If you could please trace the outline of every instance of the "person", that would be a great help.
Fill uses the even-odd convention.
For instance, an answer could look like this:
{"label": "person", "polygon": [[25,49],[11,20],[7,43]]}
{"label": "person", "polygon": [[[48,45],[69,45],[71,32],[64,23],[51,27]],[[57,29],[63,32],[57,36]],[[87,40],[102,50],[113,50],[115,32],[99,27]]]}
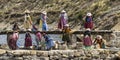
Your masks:
{"label": "person", "polygon": [[45,39],[46,43],[46,47],[48,51],[49,50],[52,49],[55,45],[52,38],[48,35],[45,33],[42,34]]}
{"label": "person", "polygon": [[48,28],[47,21],[46,21],[48,17],[47,16],[47,12],[45,11],[43,11],[41,15],[41,21],[39,21],[43,23],[39,23],[42,25],[42,31],[48,31]]}
{"label": "person", "polygon": [[68,22],[68,18],[67,14],[65,10],[62,10],[60,16],[60,18],[58,24],[58,29],[64,29],[64,27]]}
{"label": "person", "polygon": [[91,13],[87,13],[87,17],[86,15],[84,26],[86,30],[88,28],[93,29],[93,26],[92,15]]}
{"label": "person", "polygon": [[93,44],[94,42],[95,47],[99,49],[99,48],[103,48],[104,50],[106,43],[106,42],[102,37],[101,35],[97,35],[97,36],[94,41]]}
{"label": "person", "polygon": [[38,49],[41,42],[42,36],[40,32],[41,31],[37,31],[35,34],[36,38],[37,48]]}
{"label": "person", "polygon": [[30,15],[30,11],[29,10],[25,10],[25,16],[24,27],[27,29],[25,30],[33,28],[32,27],[32,23],[33,25],[32,20]]}
{"label": "person", "polygon": [[11,36],[10,34],[8,41],[8,45],[10,49],[15,50],[18,48],[17,44],[16,44],[19,37],[19,33],[16,31],[15,30]]}
{"label": "person", "polygon": [[32,47],[32,38],[29,31],[30,31],[30,29],[27,33],[26,31],[25,38],[25,45],[24,43],[25,48],[30,48],[31,45]]}
{"label": "person", "polygon": [[13,31],[21,29],[18,27],[18,23],[16,22],[15,22],[12,29]]}
{"label": "person", "polygon": [[[70,25],[66,24],[63,30],[64,33],[63,34],[62,40],[63,40],[66,45],[67,43],[67,46],[72,45],[73,41],[72,40],[72,31],[69,26]],[[69,48],[68,46],[67,48]]]}
{"label": "person", "polygon": [[84,32],[83,44],[86,50],[87,48],[88,50],[91,49],[92,44],[91,33],[89,28],[85,30],[87,31]]}

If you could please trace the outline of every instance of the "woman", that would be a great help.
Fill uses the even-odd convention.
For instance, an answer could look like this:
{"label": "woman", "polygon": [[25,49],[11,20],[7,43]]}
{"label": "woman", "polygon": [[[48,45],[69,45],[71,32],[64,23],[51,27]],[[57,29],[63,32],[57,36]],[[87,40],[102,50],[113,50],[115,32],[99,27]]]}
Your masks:
{"label": "woman", "polygon": [[46,45],[47,50],[49,50],[53,47],[55,46],[55,45],[51,37],[48,35],[44,33],[43,32],[44,39],[45,37]]}
{"label": "woman", "polygon": [[8,43],[10,49],[15,50],[16,50],[18,46],[16,45],[18,44],[16,44],[19,37],[19,33],[16,31],[14,31],[12,35],[9,36]]}
{"label": "woman", "polygon": [[85,49],[90,49],[92,44],[92,41],[90,36],[89,35],[85,35],[83,39],[83,44],[85,47]]}
{"label": "woman", "polygon": [[87,49],[91,49],[92,43],[91,35],[90,30],[91,29],[87,29],[84,34],[83,43],[83,44],[86,50]]}
{"label": "woman", "polygon": [[25,35],[25,45],[23,45],[27,48],[30,48],[28,47],[32,46],[32,39],[30,33],[31,32],[27,32]]}
{"label": "woman", "polygon": [[106,42],[102,37],[101,35],[97,35],[97,36],[94,41],[93,43],[96,45],[96,48],[105,48]]}
{"label": "woman", "polygon": [[41,20],[42,24],[41,22],[42,26],[42,31],[48,31],[48,28],[47,21],[46,21],[48,17],[47,16],[47,12],[45,11],[43,11],[41,15]]}
{"label": "woman", "polygon": [[42,37],[40,31],[37,31],[35,35],[36,37],[37,48],[38,47],[39,47]]}
{"label": "woman", "polygon": [[30,12],[31,11],[27,10],[25,12],[25,18],[24,25],[26,29],[27,31],[27,29],[31,29],[32,27],[32,20],[30,16]]}
{"label": "woman", "polygon": [[93,29],[93,26],[92,15],[91,13],[87,13],[87,15],[85,21],[84,27],[87,29],[88,28]]}
{"label": "woman", "polygon": [[60,15],[60,19],[58,25],[58,29],[64,29],[64,26],[67,24],[68,20],[67,22],[68,18],[66,11],[62,10],[61,14]]}

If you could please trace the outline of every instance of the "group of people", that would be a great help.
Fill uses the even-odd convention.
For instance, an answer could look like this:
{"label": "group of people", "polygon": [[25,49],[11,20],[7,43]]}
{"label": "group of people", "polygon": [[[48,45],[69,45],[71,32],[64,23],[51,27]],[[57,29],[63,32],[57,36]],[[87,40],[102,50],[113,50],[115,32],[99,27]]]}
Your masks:
{"label": "group of people", "polygon": [[[45,49],[49,50],[53,47],[54,47],[55,44],[54,44],[53,40],[49,35],[45,33],[42,33],[39,31],[38,30],[33,24],[34,30],[29,29],[28,28],[26,32],[24,42],[25,40],[24,44],[24,48],[27,48],[25,49],[30,48],[33,46],[32,41],[31,31],[32,31],[36,32],[34,33],[35,37],[36,45],[36,47],[35,45],[36,49],[40,49],[42,45],[43,47],[45,44]],[[15,24],[13,26],[12,31],[13,29],[13,34],[9,34],[11,35],[8,34],[8,39],[7,38],[9,48],[13,50],[14,50],[18,49],[17,42],[17,41],[19,38],[19,31],[20,29],[17,22],[15,22]],[[42,37],[44,37],[44,41],[43,42]],[[28,26],[29,26],[29,25],[28,24]]]}
{"label": "group of people", "polygon": [[99,49],[102,48],[102,49],[106,48],[106,40],[102,38],[102,36],[101,35],[97,35],[94,40],[91,38],[91,30],[90,29],[86,29],[86,31],[84,33],[83,44],[85,49],[91,49],[93,45],[95,49],[96,48]]}
{"label": "group of people", "polygon": [[[40,31],[36,31],[34,35],[35,35],[36,46],[33,47],[37,47],[34,49],[41,49],[41,47],[45,45],[45,49],[48,50],[49,50],[53,47],[55,46],[53,39],[47,34],[45,33],[40,33]],[[19,48],[17,45],[17,41],[19,38],[19,32],[16,30],[14,30],[13,34],[8,36],[8,40],[6,41],[8,41],[8,45],[10,49],[15,50]],[[25,35],[25,37],[24,42],[25,40],[24,44],[24,48],[28,49],[30,48],[33,49],[31,47],[33,46],[32,41],[32,37],[30,32],[32,31],[28,29]],[[42,38],[42,37],[44,37],[44,42]]]}
{"label": "group of people", "polygon": [[[44,33],[40,33],[40,31],[36,31],[35,36],[36,40],[35,38],[37,44],[36,47],[36,49],[41,49],[41,47],[45,45],[45,49],[49,50],[53,47],[54,47],[55,44],[54,44],[53,40],[48,34]],[[25,35],[25,43],[24,47],[26,48],[30,48],[32,45],[32,38],[29,30]],[[44,37],[44,41],[41,40],[43,40],[42,37]]]}
{"label": "group of people", "polygon": [[[32,41],[31,32],[30,34],[31,30],[35,32],[35,35],[34,33],[36,40],[35,38],[37,46],[35,47],[39,48],[41,44],[41,47],[43,46],[42,44],[45,44],[47,50],[49,50],[56,45],[55,44],[53,41],[53,40],[48,34],[44,33],[40,33],[39,28],[35,26],[37,25],[33,24],[32,19],[30,16],[30,12],[31,11],[27,10],[25,12],[25,17],[24,26],[27,31],[25,35],[25,39],[23,40],[25,40],[24,47],[26,48],[30,48],[32,45]],[[94,42],[92,41],[91,36],[91,31],[93,28],[93,23],[92,19],[93,21],[92,15],[91,13],[87,13],[85,20],[84,27],[86,30],[84,33],[84,37],[82,41],[83,41],[83,44],[87,50],[88,49],[91,48],[92,45],[95,45],[100,48],[105,48],[105,40],[101,37],[103,36],[98,35],[95,39]],[[72,45],[72,44],[74,40],[72,38],[72,33],[75,32],[71,30],[69,25],[68,22],[68,18],[67,14],[65,10],[62,10],[60,16],[58,24],[58,29],[60,29],[64,32],[62,37],[62,41],[64,41],[64,43],[68,45]],[[17,23],[15,23],[12,29],[13,29],[14,33],[13,31],[13,34],[8,37],[8,44],[10,48],[11,49],[15,50],[15,49],[19,48],[18,47],[16,43],[19,37],[19,32],[17,31],[21,28],[19,28]],[[47,18],[48,18],[47,16],[47,12],[45,11],[43,11],[40,17],[39,24],[39,25],[42,29],[42,31],[48,31]],[[45,42],[42,42],[42,37],[44,37]]]}
{"label": "group of people", "polygon": [[[33,23],[33,21],[30,15],[30,11],[28,10],[25,11],[25,20],[24,20],[24,28],[27,30],[27,29],[32,29],[33,31],[36,30],[37,27],[39,29],[39,28],[42,28],[42,31],[48,31],[49,29],[47,24],[47,20],[51,20],[47,17],[47,12],[46,11],[41,12],[40,19],[36,20],[36,23]],[[68,24],[68,16],[65,10],[64,10],[61,11],[60,15],[59,15],[58,26],[57,25],[58,29],[63,30],[66,24]],[[92,20],[93,20],[92,15],[91,13],[88,13],[86,14],[85,22],[84,22],[84,28],[90,28],[90,29],[93,29],[93,25],[94,25]],[[38,25],[36,23],[39,23]],[[35,21],[35,20],[34,21]],[[37,25],[37,26],[36,25]]]}
{"label": "group of people", "polygon": [[[37,25],[36,23],[33,23],[33,21],[30,15],[30,11],[28,10],[25,11],[25,16],[24,27],[27,31],[27,29],[32,29],[33,31],[37,28],[42,28],[42,31],[48,31],[49,29],[47,23],[48,18],[49,19],[47,16],[47,12],[45,11],[41,12],[40,18],[37,22],[37,19],[36,22],[40,24]],[[67,14],[65,10],[62,10],[59,17],[58,28],[59,29],[63,29],[64,27],[68,22],[68,18]],[[35,26],[36,24],[37,26],[38,27]]]}

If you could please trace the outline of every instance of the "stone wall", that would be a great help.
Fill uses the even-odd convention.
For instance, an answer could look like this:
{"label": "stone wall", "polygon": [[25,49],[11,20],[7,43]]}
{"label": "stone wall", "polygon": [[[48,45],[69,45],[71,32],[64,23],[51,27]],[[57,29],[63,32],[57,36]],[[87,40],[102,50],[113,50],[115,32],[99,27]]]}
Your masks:
{"label": "stone wall", "polygon": [[110,40],[107,45],[111,47],[118,48],[120,47],[120,31],[114,31],[110,36]]}
{"label": "stone wall", "polygon": [[119,59],[120,53],[118,49],[115,50],[111,49],[100,49],[86,50],[78,49],[80,50],[57,50],[45,51],[31,50],[2,50],[1,48],[0,53],[0,60],[115,60]]}
{"label": "stone wall", "polygon": [[12,50],[4,49],[0,49],[0,60],[120,60],[120,48],[119,50],[120,44],[120,40],[119,42],[120,38],[120,32],[119,31],[112,33],[110,36],[110,40],[107,44],[108,48],[104,49],[96,49],[86,50],[82,49],[82,44],[81,42],[77,43],[78,48],[74,50],[65,50],[61,49],[65,47],[63,45],[60,50],[52,50],[48,51],[38,50],[20,50],[22,49],[18,50]]}

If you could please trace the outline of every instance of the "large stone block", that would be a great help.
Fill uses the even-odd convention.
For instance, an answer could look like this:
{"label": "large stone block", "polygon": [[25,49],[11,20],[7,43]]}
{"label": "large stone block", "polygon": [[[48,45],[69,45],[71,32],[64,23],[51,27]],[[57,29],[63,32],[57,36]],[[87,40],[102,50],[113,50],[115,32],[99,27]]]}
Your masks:
{"label": "large stone block", "polygon": [[49,57],[39,57],[40,60],[49,60]]}
{"label": "large stone block", "polygon": [[76,57],[80,57],[81,56],[81,52],[75,51],[74,52],[74,56]]}
{"label": "large stone block", "polygon": [[6,52],[6,50],[4,50],[0,49],[0,55],[7,53]]}
{"label": "large stone block", "polygon": [[30,53],[32,55],[36,55],[36,51],[35,50],[31,50]]}
{"label": "large stone block", "polygon": [[41,56],[48,57],[48,51],[37,51],[36,54],[37,56]]}
{"label": "large stone block", "polygon": [[14,50],[12,51],[8,51],[10,52],[14,55],[16,56],[19,55],[17,56],[24,55],[31,55],[31,54],[30,50]]}
{"label": "large stone block", "polygon": [[23,57],[16,57],[14,58],[12,59],[14,60],[23,60]]}

